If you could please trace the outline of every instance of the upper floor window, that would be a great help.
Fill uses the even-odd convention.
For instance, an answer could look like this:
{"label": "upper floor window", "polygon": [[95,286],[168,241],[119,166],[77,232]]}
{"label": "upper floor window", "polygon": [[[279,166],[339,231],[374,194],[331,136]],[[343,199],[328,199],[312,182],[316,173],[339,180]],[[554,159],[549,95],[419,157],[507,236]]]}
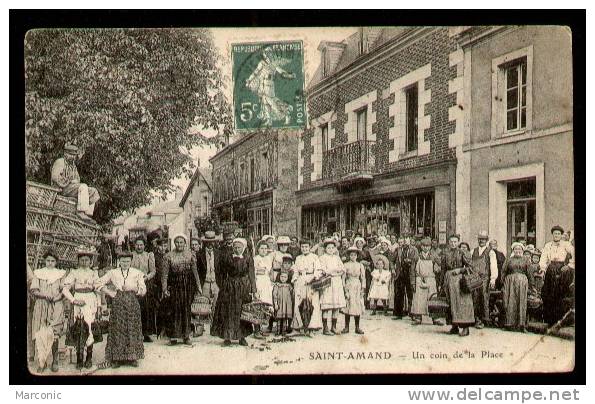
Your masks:
{"label": "upper floor window", "polygon": [[527,64],[526,59],[523,59],[505,67],[506,89],[506,131],[513,131],[525,129],[527,125]]}
{"label": "upper floor window", "polygon": [[251,158],[250,161],[250,190],[251,192],[255,191],[255,162],[254,158]]}
{"label": "upper floor window", "polygon": [[203,207],[204,215],[207,216],[208,216],[209,212],[208,197],[209,196],[205,196],[207,195],[203,196]]}
{"label": "upper floor window", "polygon": [[417,150],[418,146],[418,86],[417,83],[405,89],[406,115],[406,151],[409,152]]}
{"label": "upper floor window", "polygon": [[359,141],[363,140],[367,140],[367,106],[356,111],[356,116],[357,124],[356,128],[357,140]]}
{"label": "upper floor window", "polygon": [[331,147],[328,131],[328,123],[326,123],[321,126],[322,142],[323,152],[324,152],[328,151]]}
{"label": "upper floor window", "polygon": [[504,136],[512,136],[527,132],[531,133],[532,128],[532,95],[533,45],[512,51],[492,59],[492,70],[491,135],[492,140]]}

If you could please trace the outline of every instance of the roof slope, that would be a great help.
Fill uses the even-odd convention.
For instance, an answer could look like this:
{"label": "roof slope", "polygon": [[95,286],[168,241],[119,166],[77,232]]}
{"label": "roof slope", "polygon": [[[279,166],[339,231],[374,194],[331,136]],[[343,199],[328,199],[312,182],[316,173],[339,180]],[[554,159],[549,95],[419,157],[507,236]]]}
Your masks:
{"label": "roof slope", "polygon": [[183,196],[179,202],[178,206],[183,207],[193,188],[195,183],[201,177],[203,178],[207,185],[212,192],[212,169],[206,168],[198,167],[192,177],[191,180],[186,189]]}
{"label": "roof slope", "polygon": [[[415,27],[386,27],[380,29],[380,32],[374,42],[369,45],[369,51],[361,54],[359,45],[361,36],[361,33],[358,31],[341,41],[346,45],[343,50],[335,68],[328,74],[327,78],[349,67],[354,61],[371,53],[375,49],[404,34]],[[309,89],[323,80],[321,64],[320,63],[307,87]]]}

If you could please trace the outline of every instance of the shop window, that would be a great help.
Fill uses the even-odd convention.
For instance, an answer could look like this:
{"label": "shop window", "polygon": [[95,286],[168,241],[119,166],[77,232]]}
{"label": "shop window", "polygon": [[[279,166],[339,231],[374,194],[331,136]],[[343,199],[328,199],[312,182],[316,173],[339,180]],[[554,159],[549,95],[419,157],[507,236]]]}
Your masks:
{"label": "shop window", "polygon": [[434,237],[435,218],[434,197],[433,191],[421,194],[385,199],[386,200],[342,204],[337,206],[329,206],[304,209],[302,213],[302,236],[312,239],[317,239],[321,236],[335,232],[342,234],[349,230],[368,236],[374,234],[378,235],[401,234],[405,232],[421,233],[425,236]]}
{"label": "shop window", "polygon": [[248,235],[252,236],[255,241],[259,240],[265,235],[271,233],[271,207],[263,207],[261,208],[253,208],[247,210],[247,223]]}

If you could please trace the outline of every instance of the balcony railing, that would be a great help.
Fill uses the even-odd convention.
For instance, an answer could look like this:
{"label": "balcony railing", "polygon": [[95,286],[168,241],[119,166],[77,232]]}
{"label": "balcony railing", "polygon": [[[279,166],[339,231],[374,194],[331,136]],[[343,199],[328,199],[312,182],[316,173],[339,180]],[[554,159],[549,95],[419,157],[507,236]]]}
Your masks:
{"label": "balcony railing", "polygon": [[323,168],[322,173],[323,179],[340,180],[346,177],[356,176],[360,174],[368,175],[376,173],[375,156],[375,141],[368,141],[361,140],[341,145],[334,148],[323,153]]}

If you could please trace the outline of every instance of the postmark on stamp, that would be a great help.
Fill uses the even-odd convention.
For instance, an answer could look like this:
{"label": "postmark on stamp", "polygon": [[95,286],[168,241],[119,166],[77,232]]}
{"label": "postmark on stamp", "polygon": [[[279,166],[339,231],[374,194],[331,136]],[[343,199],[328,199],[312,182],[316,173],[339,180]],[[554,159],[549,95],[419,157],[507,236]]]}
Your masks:
{"label": "postmark on stamp", "polygon": [[244,43],[232,44],[232,66],[234,117],[236,130],[248,130],[264,128],[301,128],[305,126],[306,120],[306,109],[304,93],[304,66],[303,43],[299,41],[284,41],[280,42]]}

